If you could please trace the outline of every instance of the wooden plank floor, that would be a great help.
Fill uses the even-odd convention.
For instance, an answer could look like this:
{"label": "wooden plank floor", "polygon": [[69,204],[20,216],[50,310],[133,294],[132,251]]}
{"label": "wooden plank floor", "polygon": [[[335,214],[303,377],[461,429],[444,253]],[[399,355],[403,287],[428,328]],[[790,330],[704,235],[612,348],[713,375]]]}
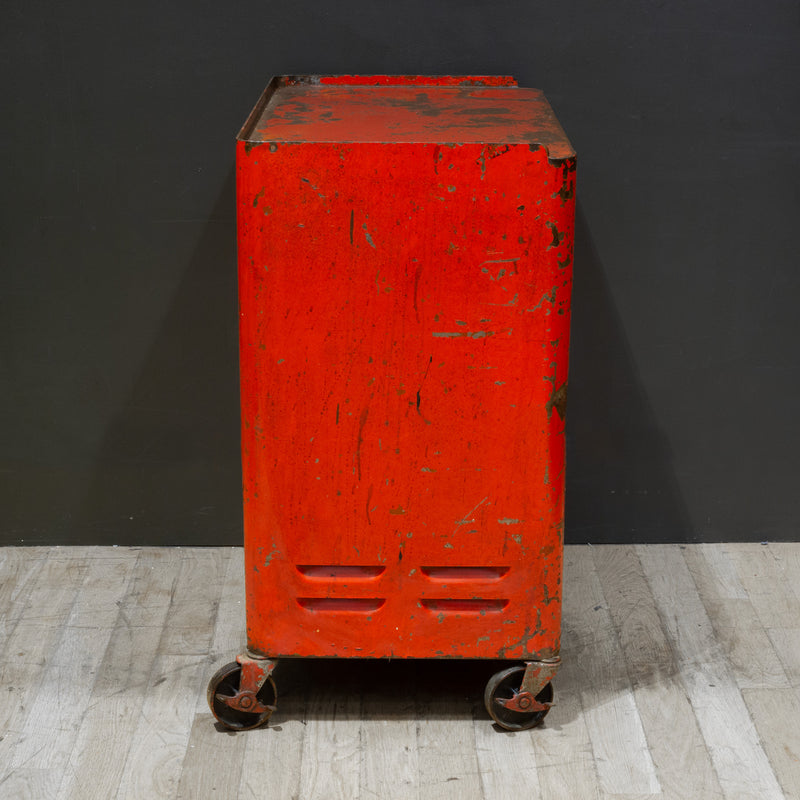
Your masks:
{"label": "wooden plank floor", "polygon": [[205,684],[214,671],[243,648],[244,592],[241,548],[2,548],[0,561],[0,797],[17,799],[234,798],[485,800],[586,800],[590,798],[756,799],[800,798],[800,543],[566,547],[562,669],[555,681],[556,703],[541,728],[517,734],[495,730],[481,704],[485,682],[501,665],[490,662],[283,662],[276,673],[280,702],[268,728],[236,734],[218,729],[205,704]]}

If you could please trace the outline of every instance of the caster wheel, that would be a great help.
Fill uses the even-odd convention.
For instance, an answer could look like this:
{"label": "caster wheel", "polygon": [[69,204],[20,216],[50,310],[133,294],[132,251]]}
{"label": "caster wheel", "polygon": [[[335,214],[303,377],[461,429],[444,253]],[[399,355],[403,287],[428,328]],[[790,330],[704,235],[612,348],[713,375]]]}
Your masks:
{"label": "caster wheel", "polygon": [[[262,686],[254,696],[240,696],[241,666],[234,661],[220,668],[210,679],[207,690],[207,697],[210,708],[216,719],[225,727],[234,730],[247,730],[265,724],[275,709],[277,694],[275,683],[271,676],[267,678]],[[249,706],[252,710],[243,710],[242,706]],[[236,703],[237,708],[231,705],[232,701]]]}
{"label": "caster wheel", "polygon": [[[513,731],[530,729],[540,724],[546,715],[549,709],[531,711],[513,710],[506,707],[505,703],[519,695],[525,668],[524,666],[515,666],[497,673],[488,681],[484,696],[485,707],[492,719],[502,728]],[[553,699],[553,691],[551,683],[547,683],[535,698],[536,703],[549,704]]]}

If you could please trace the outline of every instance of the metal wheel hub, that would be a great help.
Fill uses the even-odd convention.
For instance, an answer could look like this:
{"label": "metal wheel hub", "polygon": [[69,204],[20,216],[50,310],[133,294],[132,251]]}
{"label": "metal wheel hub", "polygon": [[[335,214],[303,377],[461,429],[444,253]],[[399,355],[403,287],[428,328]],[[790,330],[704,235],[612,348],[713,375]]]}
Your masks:
{"label": "metal wheel hub", "polygon": [[495,698],[495,702],[502,706],[506,709],[512,711],[531,713],[548,711],[551,707],[549,703],[543,702],[538,702],[535,697],[528,692],[521,691],[512,697],[507,699]]}
{"label": "metal wheel hub", "polygon": [[488,681],[484,695],[484,701],[487,712],[500,728],[512,731],[525,730],[540,724],[552,705],[553,695],[552,685],[548,680],[556,671],[558,663],[529,662],[524,666],[515,666],[497,673]]}
{"label": "metal wheel hub", "polygon": [[275,666],[275,660],[252,658],[246,655],[240,655],[237,660],[220,668],[210,680],[207,691],[209,706],[216,719],[225,727],[234,730],[247,730],[265,723],[276,708],[277,691],[271,674]]}
{"label": "metal wheel hub", "polygon": [[259,701],[255,693],[251,691],[241,691],[236,694],[231,696],[218,693],[215,695],[216,699],[233,709],[245,712],[256,713],[260,714],[274,710],[274,707],[265,705]]}

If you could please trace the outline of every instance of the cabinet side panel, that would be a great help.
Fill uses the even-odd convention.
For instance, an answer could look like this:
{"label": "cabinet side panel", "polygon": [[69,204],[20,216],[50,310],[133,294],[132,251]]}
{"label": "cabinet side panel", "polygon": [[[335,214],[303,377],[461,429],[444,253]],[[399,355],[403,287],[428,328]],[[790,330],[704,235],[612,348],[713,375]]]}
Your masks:
{"label": "cabinet side panel", "polygon": [[272,656],[527,657],[554,655],[559,650],[564,471],[564,437],[571,278],[574,163],[549,164],[546,150],[525,145],[341,144],[238,143],[238,193],[243,475],[249,638],[252,649]]}

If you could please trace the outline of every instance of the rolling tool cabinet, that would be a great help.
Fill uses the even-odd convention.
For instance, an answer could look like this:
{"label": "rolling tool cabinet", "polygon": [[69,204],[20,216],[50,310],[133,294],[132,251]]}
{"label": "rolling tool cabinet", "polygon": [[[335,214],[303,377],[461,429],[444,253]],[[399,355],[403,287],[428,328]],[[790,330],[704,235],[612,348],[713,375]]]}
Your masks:
{"label": "rolling tool cabinet", "polygon": [[520,729],[538,724],[549,708],[560,649],[565,451],[564,435],[573,245],[575,155],[541,91],[519,87],[508,77],[293,76],[273,78],[238,136],[236,156],[240,310],[240,359],[248,651],[218,671],[208,685],[209,704],[219,721],[231,728],[252,728],[268,719],[278,696],[272,672],[277,660],[312,657],[517,660],[489,679],[484,696],[489,714],[503,728]]}

